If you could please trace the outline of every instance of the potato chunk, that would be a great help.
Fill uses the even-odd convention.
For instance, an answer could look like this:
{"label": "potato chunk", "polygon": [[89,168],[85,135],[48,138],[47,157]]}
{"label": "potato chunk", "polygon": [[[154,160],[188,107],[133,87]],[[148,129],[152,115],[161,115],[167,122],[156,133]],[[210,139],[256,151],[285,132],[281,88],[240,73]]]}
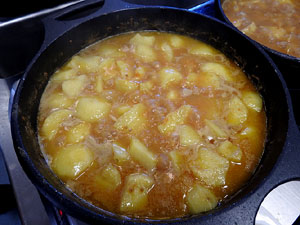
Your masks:
{"label": "potato chunk", "polygon": [[105,117],[110,112],[111,106],[110,104],[104,101],[94,97],[82,97],[84,98],[80,98],[76,106],[77,116],[84,121],[89,122],[95,122]]}
{"label": "potato chunk", "polygon": [[137,212],[145,210],[147,205],[148,205],[148,193],[150,190],[154,182],[152,178],[145,174],[130,174],[126,179],[124,188],[123,193],[121,198],[120,211],[123,212],[130,213]]}
{"label": "potato chunk", "polygon": [[154,62],[152,61],[156,60],[156,55],[152,47],[151,47],[147,45],[139,45],[137,46],[136,46],[135,50],[135,54],[141,58],[145,63]]}
{"label": "potato chunk", "polygon": [[139,85],[138,83],[131,81],[123,79],[117,79],[115,82],[115,86],[118,91],[124,92],[128,92],[133,91],[137,89],[138,89]]}
{"label": "potato chunk", "polygon": [[236,162],[240,162],[242,157],[242,152],[240,148],[232,144],[230,141],[226,140],[218,146],[217,151],[223,156],[229,160]]}
{"label": "potato chunk", "polygon": [[82,73],[86,73],[84,74],[91,73],[95,73],[99,72],[100,58],[99,56],[83,56],[85,57],[79,56],[74,56],[71,61],[70,63],[73,64],[77,65],[77,66],[81,72]]}
{"label": "potato chunk", "polygon": [[190,126],[186,125],[181,125],[183,126],[179,126],[178,130],[180,139],[180,144],[183,146],[187,146],[196,145],[200,143],[201,141],[201,139],[198,133]]}
{"label": "potato chunk", "polygon": [[256,93],[252,91],[245,91],[244,93],[243,91],[242,98],[243,102],[245,103],[247,107],[257,112],[260,112],[262,110],[263,102],[262,104],[262,99],[259,94]]}
{"label": "potato chunk", "polygon": [[70,97],[75,97],[79,95],[84,88],[87,82],[87,78],[85,75],[81,75],[81,76],[76,77],[72,79],[64,81],[62,84],[62,89],[65,94]]}
{"label": "potato chunk", "polygon": [[193,162],[191,168],[194,175],[203,181],[208,185],[213,186],[220,186],[225,185],[226,177],[227,172],[229,168],[229,161],[212,150],[202,149],[200,149],[199,153],[199,157]]}
{"label": "potato chunk", "polygon": [[232,81],[232,77],[228,69],[223,65],[219,63],[208,62],[208,63],[203,64],[201,68],[203,72],[212,73],[217,75],[221,78],[226,81]]}
{"label": "potato chunk", "polygon": [[130,43],[136,46],[141,44],[151,46],[153,45],[155,41],[155,37],[153,36],[146,36],[138,34],[134,35],[134,37],[130,39]]}
{"label": "potato chunk", "polygon": [[131,109],[118,118],[114,125],[114,127],[118,130],[124,130],[128,132],[137,133],[146,127],[146,119],[144,114],[146,110],[145,106],[141,103],[138,104],[134,105]]}
{"label": "potato chunk", "polygon": [[73,127],[68,131],[67,136],[67,142],[70,143],[76,143],[80,142],[85,139],[85,137],[89,135],[90,133],[90,127],[91,127],[89,123],[87,123],[83,122],[83,123],[78,124]]}
{"label": "potato chunk", "polygon": [[181,74],[176,70],[172,68],[163,68],[163,69],[159,71],[159,76],[161,85],[165,88],[169,85],[173,83],[174,84],[179,83],[183,78]]}
{"label": "potato chunk", "polygon": [[189,211],[193,214],[195,214],[208,211],[216,207],[218,203],[218,199],[217,198],[212,191],[198,184],[197,184],[192,187],[192,188],[187,194],[186,198]]}
{"label": "potato chunk", "polygon": [[179,37],[181,36],[172,35],[169,40],[171,45],[176,48],[180,48],[183,47],[185,42],[184,42],[183,38]]}
{"label": "potato chunk", "polygon": [[192,107],[189,105],[183,105],[175,111],[168,114],[164,120],[163,123],[158,126],[159,131],[163,134],[168,134],[172,133],[175,129],[177,125],[181,125],[184,124],[188,116],[191,112],[192,111]]}
{"label": "potato chunk", "polygon": [[56,134],[63,121],[71,117],[73,113],[72,112],[72,111],[66,109],[63,109],[52,112],[47,118],[46,118],[42,126],[41,131],[42,136],[49,140],[52,140]]}
{"label": "potato chunk", "polygon": [[126,149],[115,143],[113,145],[113,157],[115,162],[119,165],[121,165],[128,161],[130,159],[130,155],[129,154],[126,150]]}
{"label": "potato chunk", "polygon": [[226,138],[228,136],[226,132],[217,125],[214,121],[208,120],[206,118],[205,123],[208,128],[209,126],[210,131],[217,137],[222,138]]}
{"label": "potato chunk", "polygon": [[48,97],[46,101],[49,108],[67,108],[73,104],[73,100],[69,98],[65,95],[62,93],[54,93]]}
{"label": "potato chunk", "polygon": [[122,77],[125,78],[129,78],[133,76],[133,72],[130,65],[125,62],[121,60],[119,60],[116,62],[117,66],[118,67]]}
{"label": "potato chunk", "polygon": [[132,158],[136,161],[141,165],[146,168],[146,169],[151,170],[155,168],[157,163],[157,158],[154,153],[151,152],[141,141],[136,138],[132,138],[130,144],[129,150],[128,151]]}
{"label": "potato chunk", "polygon": [[97,93],[102,93],[104,86],[104,85],[103,81],[102,76],[101,77],[100,75],[96,77],[95,89]]}
{"label": "potato chunk", "polygon": [[173,58],[173,51],[169,44],[165,42],[161,45],[161,49],[164,53],[165,58],[169,61],[171,61]]}
{"label": "potato chunk", "polygon": [[169,153],[170,160],[171,158],[172,165],[176,172],[180,172],[185,162],[184,163],[184,159],[183,157],[178,150],[174,150]]}
{"label": "potato chunk", "polygon": [[134,47],[135,54],[141,58],[144,62],[151,62],[155,60],[156,58],[155,52],[153,50],[153,45],[155,41],[155,37],[151,36],[143,36],[139,34],[136,34],[132,39],[131,37],[130,42]]}
{"label": "potato chunk", "polygon": [[237,97],[233,97],[229,102],[228,109],[227,122],[231,125],[238,125],[244,123],[247,119],[248,115],[248,111],[246,107],[242,101]]}
{"label": "potato chunk", "polygon": [[217,52],[213,47],[212,47],[204,43],[199,43],[195,45],[190,49],[189,48],[189,53],[196,55],[212,55],[212,56],[218,53]]}
{"label": "potato chunk", "polygon": [[81,144],[77,144],[75,145],[70,145],[60,150],[54,158],[52,164],[52,168],[57,175],[62,179],[67,178],[75,178],[87,169],[92,163],[94,159],[94,157],[92,151],[83,145]]}
{"label": "potato chunk", "polygon": [[115,77],[118,73],[116,64],[115,59],[111,58],[106,58],[100,63],[99,68],[99,70],[102,76],[102,78],[105,82],[106,81]]}
{"label": "potato chunk", "polygon": [[109,57],[107,58],[116,57],[121,57],[125,54],[121,51],[115,46],[108,44],[105,45],[103,45],[99,48],[98,49],[98,54],[102,57]]}
{"label": "potato chunk", "polygon": [[70,69],[66,70],[60,70],[58,71],[52,76],[51,81],[59,81],[59,82],[67,80],[72,78],[76,75],[77,71],[76,69]]}
{"label": "potato chunk", "polygon": [[107,191],[114,191],[121,183],[121,177],[120,173],[116,167],[110,164],[109,165],[103,168],[100,172],[100,173],[95,176],[95,185],[102,190]]}
{"label": "potato chunk", "polygon": [[153,82],[149,81],[144,82],[140,83],[140,91],[147,92],[151,92],[151,91],[153,87]]}
{"label": "potato chunk", "polygon": [[179,94],[178,91],[174,90],[170,90],[167,94],[167,98],[170,100],[175,100],[179,98]]}

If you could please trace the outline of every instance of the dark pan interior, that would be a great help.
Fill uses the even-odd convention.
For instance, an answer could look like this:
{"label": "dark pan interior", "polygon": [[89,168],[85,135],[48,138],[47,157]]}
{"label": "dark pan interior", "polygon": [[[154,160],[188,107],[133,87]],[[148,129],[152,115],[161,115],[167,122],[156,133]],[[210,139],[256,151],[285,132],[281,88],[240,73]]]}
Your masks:
{"label": "dark pan interior", "polygon": [[[72,215],[91,222],[104,220],[115,224],[120,221],[121,217],[97,208],[81,199],[65,187],[61,181],[54,175],[48,166],[40,150],[37,138],[37,118],[39,102],[44,89],[51,75],[58,68],[73,55],[83,48],[98,40],[125,32],[147,30],[167,31],[187,35],[201,40],[220,50],[239,65],[253,82],[263,97],[268,119],[268,135],[264,154],[255,173],[249,182],[237,193],[214,210],[205,214],[165,222],[176,221],[182,223],[191,224],[189,220],[207,222],[212,215],[216,222],[219,214],[226,209],[234,210],[233,204],[244,198],[251,198],[250,192],[259,186],[265,177],[269,175],[283,149],[285,143],[289,118],[287,97],[277,70],[267,56],[251,42],[226,25],[204,16],[185,11],[163,8],[144,8],[140,9],[124,10],[91,19],[73,28],[58,38],[36,57],[23,78],[20,82],[14,101],[12,116],[12,129],[15,147],[20,161],[25,171],[40,191],[56,205]],[[137,218],[131,221],[140,222]]]}

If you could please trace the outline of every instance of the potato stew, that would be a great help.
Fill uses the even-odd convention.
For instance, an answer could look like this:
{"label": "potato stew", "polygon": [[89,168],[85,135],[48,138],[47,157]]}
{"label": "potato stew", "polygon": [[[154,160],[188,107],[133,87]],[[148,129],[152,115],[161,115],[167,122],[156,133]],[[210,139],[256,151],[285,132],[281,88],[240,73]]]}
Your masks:
{"label": "potato stew", "polygon": [[272,49],[296,57],[300,57],[300,0],[225,0],[222,6],[226,16],[237,28],[250,37],[260,43]]}
{"label": "potato stew", "polygon": [[240,68],[227,58],[222,53],[208,45],[192,38],[174,34],[154,32],[140,32],[124,34],[103,40],[83,50],[73,57],[51,77],[40,103],[38,122],[40,144],[54,173],[74,192],[96,206],[115,213],[131,217],[156,219],[181,217],[211,210],[240,188],[253,173],[262,155],[266,133],[266,119],[262,98]]}

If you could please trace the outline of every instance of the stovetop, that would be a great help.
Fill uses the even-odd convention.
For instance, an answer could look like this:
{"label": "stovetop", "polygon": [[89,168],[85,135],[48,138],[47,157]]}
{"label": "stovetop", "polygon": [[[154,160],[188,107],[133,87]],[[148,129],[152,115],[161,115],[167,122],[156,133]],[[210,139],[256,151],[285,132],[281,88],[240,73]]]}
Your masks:
{"label": "stovetop", "polygon": [[[40,224],[42,223],[37,221],[44,221],[43,224],[68,225],[88,225],[66,214],[52,205],[49,201],[39,194],[26,176],[18,162],[12,145],[12,141],[10,133],[9,112],[9,103],[14,92],[14,89],[22,73],[18,74],[20,75],[9,79],[0,79],[0,191],[2,199],[2,204],[0,204],[0,224],[31,224],[24,219],[29,215],[43,217],[41,220],[36,220],[35,224]],[[0,30],[1,28],[1,22],[6,22],[32,12],[50,7],[67,2],[71,0],[63,1],[45,1],[44,4],[37,5],[32,9],[25,8],[15,11],[11,14],[8,14],[10,5],[6,6],[8,10],[0,9]],[[210,0],[204,3],[199,0],[201,3],[194,6],[190,10],[198,13],[202,13],[210,16],[215,17],[214,0]],[[289,88],[292,99],[297,124],[300,128],[300,106],[296,103],[299,98],[300,100],[300,83],[298,87],[293,84],[293,88]],[[23,201],[31,201],[32,203],[30,209],[22,209],[22,203],[15,199],[20,199]],[[10,179],[11,174],[7,172],[13,170],[18,179]],[[24,187],[12,189],[12,185],[17,186],[24,185],[30,187],[24,191]],[[31,193],[30,195],[26,195],[26,193]],[[10,170],[6,169],[10,166]]]}

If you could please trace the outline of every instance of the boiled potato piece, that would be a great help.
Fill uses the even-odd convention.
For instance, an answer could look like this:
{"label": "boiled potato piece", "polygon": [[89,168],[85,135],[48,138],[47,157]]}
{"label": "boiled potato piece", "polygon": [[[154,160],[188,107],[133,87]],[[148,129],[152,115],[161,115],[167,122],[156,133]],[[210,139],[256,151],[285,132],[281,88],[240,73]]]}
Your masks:
{"label": "boiled potato piece", "polygon": [[108,103],[95,97],[83,97],[78,100],[78,102],[76,108],[76,115],[82,120],[88,122],[95,122],[107,116],[110,111],[112,105]]}
{"label": "boiled potato piece", "polygon": [[126,150],[126,149],[115,143],[113,145],[113,157],[115,162],[119,165],[121,165],[128,161],[130,159],[130,155],[129,154]]}
{"label": "boiled potato piece", "polygon": [[237,146],[233,145],[230,141],[226,140],[219,145],[217,149],[218,153],[220,154],[229,160],[236,162],[240,162],[242,157],[242,153],[241,149]]}
{"label": "boiled potato piece", "polygon": [[244,93],[243,91],[242,98],[243,102],[245,103],[247,107],[257,112],[260,112],[262,110],[263,102],[262,104],[262,99],[259,94],[252,91],[245,91]]}
{"label": "boiled potato piece", "polygon": [[88,123],[82,122],[84,123],[80,123],[71,128],[67,133],[66,138],[67,136],[67,142],[70,143],[76,143],[80,142],[86,138],[90,133],[90,131],[91,125]]}
{"label": "boiled potato piece", "polygon": [[169,113],[164,120],[163,123],[158,126],[159,131],[163,134],[169,134],[173,132],[175,130],[176,126],[184,124],[188,116],[192,111],[192,107],[189,105],[183,105],[175,111]]}
{"label": "boiled potato piece", "polygon": [[146,36],[138,34],[137,34],[132,38],[130,39],[130,43],[136,46],[139,45],[144,45],[151,46],[153,45],[155,41],[155,37],[153,36]]}
{"label": "boiled potato piece", "polygon": [[141,58],[144,62],[151,62],[157,59],[154,51],[153,50],[153,45],[155,41],[155,37],[153,36],[143,36],[139,34],[137,34],[132,38],[130,39],[130,43],[134,46],[135,52],[135,54]]}
{"label": "boiled potato piece", "polygon": [[54,93],[48,97],[46,101],[49,108],[66,108],[70,107],[73,103],[73,100],[69,98],[65,95],[62,93]]}
{"label": "boiled potato piece", "polygon": [[116,108],[116,112],[119,116],[123,115],[123,114],[131,109],[131,106],[129,105],[121,105]]}
{"label": "boiled potato piece", "polygon": [[110,164],[109,164],[102,169],[99,174],[96,174],[95,179],[95,185],[102,190],[107,191],[114,191],[121,183],[121,177],[120,173],[116,167]]}
{"label": "boiled potato piece", "polygon": [[176,48],[180,48],[184,46],[184,42],[183,38],[179,37],[181,36],[172,35],[169,40],[171,45]]}
{"label": "boiled potato piece", "polygon": [[189,86],[195,85],[199,83],[199,75],[195,73],[190,73],[186,78],[186,84],[191,85]]}
{"label": "boiled potato piece", "polygon": [[165,58],[169,61],[171,61],[173,58],[173,51],[169,44],[165,42],[161,45],[161,49],[164,53]]}
{"label": "boiled potato piece", "polygon": [[118,73],[116,64],[115,59],[111,58],[106,58],[100,63],[99,68],[99,70],[102,76],[102,78],[105,82],[106,81],[115,77]]}
{"label": "boiled potato piece", "polygon": [[140,66],[136,68],[135,71],[135,75],[137,78],[141,78],[145,76],[146,72],[146,69],[144,67]]}
{"label": "boiled potato piece", "polygon": [[62,89],[65,94],[69,97],[75,97],[79,95],[85,87],[87,83],[87,78],[85,75],[81,75],[81,76],[76,77],[72,79],[64,81],[62,84]]}
{"label": "boiled potato piece", "polygon": [[133,76],[133,72],[130,65],[125,62],[121,60],[119,60],[116,62],[117,66],[118,67],[122,77],[125,78],[129,78]]}
{"label": "boiled potato piece", "polygon": [[140,83],[140,91],[146,92],[150,92],[152,90],[153,86],[153,82],[149,81],[144,82]]}
{"label": "boiled potato piece", "polygon": [[120,57],[124,55],[124,53],[122,52],[115,46],[107,44],[108,45],[102,45],[99,49],[98,47],[98,52],[101,57]]}
{"label": "boiled potato piece", "polygon": [[118,118],[114,125],[114,127],[118,130],[125,130],[129,132],[136,133],[137,133],[146,127],[146,118],[144,114],[146,111],[146,110],[145,106],[141,103],[138,104],[134,105],[131,109]]}
{"label": "boiled potato piece", "polygon": [[129,150],[128,151],[132,158],[136,161],[141,165],[146,168],[146,169],[151,170],[155,168],[157,163],[157,158],[154,153],[151,152],[141,141],[136,138],[132,138],[130,144]]}
{"label": "boiled potato piece", "polygon": [[223,130],[213,121],[205,119],[205,123],[208,128],[209,126],[210,131],[217,137],[222,138],[226,138],[228,136],[226,132]]}
{"label": "boiled potato piece", "polygon": [[203,87],[207,87],[220,88],[221,84],[221,79],[217,74],[210,72],[202,72],[198,79],[199,83],[199,85]]}
{"label": "boiled potato piece", "polygon": [[209,62],[204,64],[201,66],[201,70],[204,72],[211,73],[218,75],[221,78],[226,81],[232,81],[232,77],[228,69],[223,65],[219,63]]}
{"label": "boiled potato piece", "polygon": [[61,178],[75,178],[87,169],[92,163],[94,159],[93,152],[88,148],[81,144],[78,144],[74,145],[69,145],[58,151],[57,155],[54,158],[52,164],[52,168],[57,175]]}
{"label": "boiled potato piece", "polygon": [[201,143],[201,139],[199,135],[196,130],[194,130],[191,126],[187,125],[181,125],[183,126],[179,126],[178,129],[180,140],[180,144],[183,146],[189,146],[196,145],[200,143]]}
{"label": "boiled potato piece", "polygon": [[76,69],[67,69],[69,70],[64,70],[58,71],[52,76],[51,81],[64,81],[72,78],[76,75],[77,71]]}
{"label": "boiled potato piece", "polygon": [[226,177],[227,172],[229,168],[229,161],[225,158],[219,155],[219,154],[212,150],[204,149],[200,149],[199,153],[199,157],[193,162],[191,168],[194,175],[210,186],[220,186],[225,185]]}
{"label": "boiled potato piece", "polygon": [[49,140],[52,140],[56,134],[63,121],[69,118],[73,115],[73,112],[69,110],[65,109],[61,109],[53,112],[46,118],[42,126],[41,131],[42,136]]}
{"label": "boiled potato piece", "polygon": [[148,204],[148,193],[150,190],[154,182],[152,178],[145,174],[130,174],[126,179],[124,188],[121,199],[120,210],[121,212],[130,213],[137,212],[145,210]]}
{"label": "boiled potato piece", "polygon": [[146,63],[152,62],[156,60],[156,55],[152,47],[151,47],[147,45],[137,45],[135,49],[135,54],[138,56]]}
{"label": "boiled potato piece", "polygon": [[212,191],[198,184],[195,184],[187,194],[186,198],[187,202],[187,205],[190,213],[195,214],[208,211],[216,207],[218,203],[218,199],[217,198]]}
{"label": "boiled potato piece", "polygon": [[178,150],[174,150],[170,152],[169,151],[169,156],[171,160],[173,168],[174,168],[176,172],[180,172],[182,167],[183,166],[185,162],[183,157]]}
{"label": "boiled potato piece", "polygon": [[74,56],[70,63],[77,65],[77,66],[82,73],[95,73],[99,72],[100,58],[99,56],[83,56],[85,57],[79,56]]}
{"label": "boiled potato piece", "polygon": [[199,43],[193,46],[189,49],[189,53],[196,55],[212,55],[212,56],[218,53],[215,49],[208,45],[203,43]]}
{"label": "boiled potato piece", "polygon": [[239,135],[243,138],[247,138],[251,140],[254,140],[258,138],[259,132],[258,134],[258,129],[254,126],[249,125],[245,127],[246,128],[242,130]]}
{"label": "boiled potato piece", "polygon": [[175,100],[179,98],[179,93],[175,90],[170,90],[167,94],[167,98],[171,100]]}
{"label": "boiled potato piece", "polygon": [[115,86],[118,91],[125,92],[133,91],[138,89],[139,85],[139,84],[133,81],[131,81],[123,79],[116,79],[115,84]]}
{"label": "boiled potato piece", "polygon": [[97,93],[102,93],[102,92],[104,88],[104,83],[102,77],[103,76],[97,76],[96,78],[95,89]]}
{"label": "boiled potato piece", "polygon": [[165,88],[172,83],[175,84],[180,82],[183,78],[181,74],[176,70],[172,68],[163,68],[163,69],[159,71],[159,77],[161,85]]}
{"label": "boiled potato piece", "polygon": [[241,29],[242,32],[248,35],[251,34],[252,34],[256,31],[257,27],[255,23],[253,21],[252,23],[245,27],[246,28]]}
{"label": "boiled potato piece", "polygon": [[241,100],[240,98],[235,96],[229,102],[228,109],[227,122],[231,125],[238,125],[244,123],[247,119],[248,115],[248,111],[247,108]]}

